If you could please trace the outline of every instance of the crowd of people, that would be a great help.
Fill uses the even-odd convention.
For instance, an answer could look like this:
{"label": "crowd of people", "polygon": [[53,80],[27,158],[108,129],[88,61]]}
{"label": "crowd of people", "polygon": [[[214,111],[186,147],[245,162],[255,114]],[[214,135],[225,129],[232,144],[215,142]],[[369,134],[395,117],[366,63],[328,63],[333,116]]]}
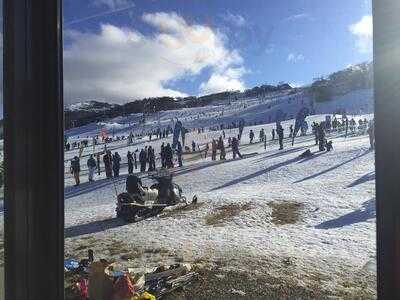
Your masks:
{"label": "crowd of people", "polygon": [[[206,142],[202,151],[199,144],[192,139],[191,148],[184,145],[185,139],[185,134],[180,135],[182,142],[178,141],[174,149],[170,143],[162,142],[158,159],[153,146],[146,146],[139,151],[137,148],[134,152],[128,151],[126,157],[128,168],[128,174],[133,174],[134,171],[146,172],[147,171],[156,171],[156,160],[160,161],[160,168],[171,169],[176,165],[182,168],[184,151],[193,153],[199,151],[200,155],[206,159],[209,152],[211,149],[211,161],[217,160],[217,154],[219,154],[219,160],[226,160],[227,147],[231,149],[233,159],[240,158],[244,158],[239,149],[244,126],[244,122],[238,122],[239,134],[236,136],[226,138],[225,130],[222,129],[221,134],[218,139],[214,139],[210,142]],[[328,120],[319,123],[314,121],[311,126],[313,134],[315,138],[315,145],[318,145],[319,151],[331,151],[333,148],[332,141],[327,141],[327,133],[334,131],[340,132],[345,131],[346,138],[349,133],[357,133],[369,135],[371,149],[374,149],[375,142],[373,121],[368,122],[366,119],[361,119],[357,122],[353,119],[344,118],[340,121],[335,117],[332,121]],[[87,160],[88,181],[93,183],[96,170],[99,176],[101,173],[101,164],[103,162],[106,178],[114,178],[119,177],[121,165],[121,157],[116,150],[113,154],[110,149],[96,154],[90,154]],[[284,146],[284,129],[279,122],[271,131],[271,141],[278,139],[279,150],[282,150]],[[80,177],[81,167],[79,155],[74,157],[71,161],[70,170],[74,177],[76,186],[80,185]],[[258,135],[258,142],[264,143],[264,149],[267,149],[267,135],[264,129],[260,128]],[[168,137],[171,131],[170,129],[159,130],[155,133],[158,138]],[[289,125],[287,138],[294,138],[295,133],[293,125]],[[249,132],[249,144],[255,143],[255,133],[252,128]],[[199,134],[204,132],[204,128],[198,128],[193,131]],[[301,135],[304,135],[308,127],[308,123],[301,132]],[[98,137],[93,137],[93,143],[98,140]],[[148,140],[152,140],[151,133]],[[84,140],[82,145],[86,146]],[[227,145],[224,143],[227,139]],[[129,139],[133,136],[129,135]],[[126,139],[123,135],[122,139]]]}

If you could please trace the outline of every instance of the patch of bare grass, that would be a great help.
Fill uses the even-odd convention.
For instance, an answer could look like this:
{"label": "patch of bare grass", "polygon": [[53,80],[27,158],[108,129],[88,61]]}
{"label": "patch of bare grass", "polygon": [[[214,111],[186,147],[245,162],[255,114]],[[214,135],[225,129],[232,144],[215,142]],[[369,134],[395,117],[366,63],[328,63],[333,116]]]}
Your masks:
{"label": "patch of bare grass", "polygon": [[234,217],[238,215],[243,211],[247,211],[251,209],[252,209],[251,203],[247,203],[243,204],[230,204],[221,206],[215,209],[212,213],[208,214],[205,218],[205,221],[206,225],[218,225],[233,219]]}
{"label": "patch of bare grass", "polygon": [[272,222],[276,225],[294,224],[300,221],[301,213],[302,208],[303,210],[303,204],[295,202],[284,201],[280,202],[271,202],[267,205],[272,208]]}

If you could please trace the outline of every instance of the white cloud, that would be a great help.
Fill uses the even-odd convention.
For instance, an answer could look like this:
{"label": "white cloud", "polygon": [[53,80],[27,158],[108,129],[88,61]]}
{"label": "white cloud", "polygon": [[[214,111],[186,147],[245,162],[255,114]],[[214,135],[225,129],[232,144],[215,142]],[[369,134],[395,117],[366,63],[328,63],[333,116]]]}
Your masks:
{"label": "white cloud", "polygon": [[246,25],[247,25],[247,23],[246,19],[242,16],[238,14],[237,15],[233,14],[232,13],[228,11],[226,14],[222,15],[222,17],[225,21],[230,23],[238,27],[242,27]]}
{"label": "white cloud", "polygon": [[211,68],[213,73],[210,79],[210,85],[202,84],[202,90],[211,87],[211,82],[226,82],[226,89],[242,86],[240,66],[243,62],[242,58],[237,51],[226,48],[220,35],[211,28],[206,26],[196,24],[190,25],[180,16],[175,13],[156,13],[143,15],[142,20],[154,28],[153,34],[148,36],[142,34],[133,28],[122,28],[108,24],[102,24],[99,33],[90,33],[70,30],[65,33],[67,41],[64,53],[64,82],[66,102],[74,102],[89,99],[97,99],[112,102],[121,102],[145,97],[166,96],[185,96],[184,92],[174,89],[168,88],[168,83],[183,78],[197,75],[205,68]]}
{"label": "white cloud", "polygon": [[297,63],[297,62],[304,61],[305,58],[304,55],[300,54],[292,53],[290,53],[287,58],[287,60],[288,62]]}
{"label": "white cloud", "polygon": [[112,10],[128,7],[131,7],[133,4],[133,2],[129,0],[94,0],[93,3],[96,6],[104,6]]}
{"label": "white cloud", "polygon": [[237,67],[235,68],[229,68],[221,72],[217,71],[212,74],[208,81],[205,82],[200,85],[200,90],[201,94],[206,94],[215,93],[232,90],[240,90],[242,91],[246,88],[240,78],[247,72],[243,67]]}
{"label": "white cloud", "polygon": [[356,47],[360,53],[368,53],[372,52],[372,42],[373,26],[372,17],[371,15],[367,15],[362,17],[359,21],[349,26],[349,30],[352,34],[356,36]]}

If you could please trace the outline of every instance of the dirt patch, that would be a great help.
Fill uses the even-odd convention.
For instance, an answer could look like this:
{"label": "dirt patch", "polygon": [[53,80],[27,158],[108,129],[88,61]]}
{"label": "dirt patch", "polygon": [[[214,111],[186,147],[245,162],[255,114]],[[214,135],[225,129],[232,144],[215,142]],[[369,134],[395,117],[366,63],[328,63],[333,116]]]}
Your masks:
{"label": "dirt patch", "polygon": [[272,218],[272,222],[276,225],[294,224],[300,221],[301,215],[302,210],[304,205],[300,203],[294,202],[285,201],[281,202],[271,202],[267,205],[272,208],[272,212],[271,216]]}
{"label": "dirt patch", "polygon": [[108,245],[107,249],[109,252],[110,256],[114,256],[119,255],[123,253],[129,253],[129,251],[130,251],[125,243],[121,241],[113,241]]}
{"label": "dirt patch", "polygon": [[168,210],[163,213],[158,217],[163,218],[164,218],[180,216],[184,215],[185,212],[196,210],[204,206],[204,203],[198,203],[194,204],[189,204],[185,206],[180,206],[170,210]]}
{"label": "dirt patch", "polygon": [[221,206],[215,209],[212,213],[208,214],[205,218],[205,221],[206,225],[218,225],[233,219],[236,216],[240,214],[240,212],[245,211],[252,209],[252,207],[251,203],[247,203],[243,204],[230,204]]}

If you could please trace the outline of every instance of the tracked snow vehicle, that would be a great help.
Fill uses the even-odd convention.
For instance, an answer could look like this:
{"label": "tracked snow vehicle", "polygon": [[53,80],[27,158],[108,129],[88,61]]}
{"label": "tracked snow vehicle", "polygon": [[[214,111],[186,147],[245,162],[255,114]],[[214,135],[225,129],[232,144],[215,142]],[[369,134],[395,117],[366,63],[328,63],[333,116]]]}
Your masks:
{"label": "tracked snow vehicle", "polygon": [[127,191],[118,195],[116,211],[117,218],[121,218],[128,222],[134,222],[139,218],[143,219],[144,218],[156,215],[163,211],[166,207],[173,206],[180,204],[187,205],[187,200],[182,191],[181,187],[173,182],[172,175],[165,173],[159,173],[149,176],[149,177],[157,182],[149,187],[143,187],[140,178],[134,175],[128,175],[126,186]]}

